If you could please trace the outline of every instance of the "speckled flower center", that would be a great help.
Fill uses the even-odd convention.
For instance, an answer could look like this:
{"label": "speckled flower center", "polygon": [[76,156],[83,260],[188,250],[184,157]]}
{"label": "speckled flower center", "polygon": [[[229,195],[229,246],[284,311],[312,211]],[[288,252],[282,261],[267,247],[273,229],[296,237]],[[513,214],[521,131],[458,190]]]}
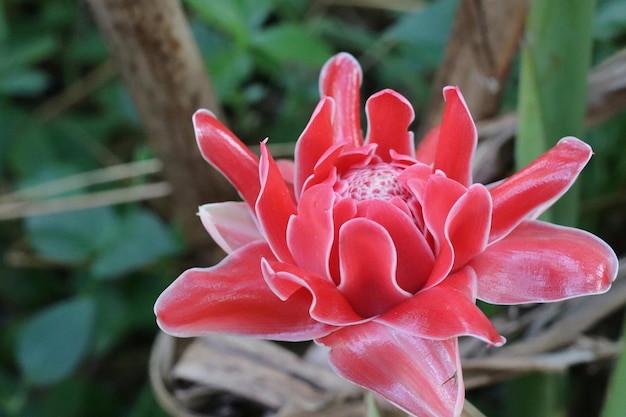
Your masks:
{"label": "speckled flower center", "polygon": [[407,200],[410,195],[398,181],[397,177],[404,170],[386,163],[378,163],[361,168],[356,168],[346,171],[340,178],[340,187],[336,190],[344,197],[348,197],[357,201],[361,201],[370,199],[387,200],[397,197]]}

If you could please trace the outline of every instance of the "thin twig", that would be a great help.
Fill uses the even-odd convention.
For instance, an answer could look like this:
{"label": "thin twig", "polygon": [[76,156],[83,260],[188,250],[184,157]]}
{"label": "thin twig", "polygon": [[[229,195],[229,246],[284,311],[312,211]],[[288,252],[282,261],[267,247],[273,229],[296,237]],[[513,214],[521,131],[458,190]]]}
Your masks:
{"label": "thin twig", "polygon": [[116,69],[111,59],[105,61],[57,95],[43,102],[34,112],[36,118],[42,121],[49,121],[56,118],[68,109],[85,99],[105,83],[113,78],[116,73]]}
{"label": "thin twig", "polygon": [[7,220],[33,216],[77,210],[152,199],[167,196],[171,191],[171,186],[165,182],[143,184],[129,187],[91,193],[61,198],[39,201],[23,201],[4,204],[0,205],[0,220]]}
{"label": "thin twig", "polygon": [[156,159],[121,164],[65,177],[60,179],[54,180],[39,184],[1,196],[0,197],[0,204],[15,203],[27,200],[38,200],[69,192],[83,189],[89,186],[141,176],[159,172],[162,168],[162,163]]}

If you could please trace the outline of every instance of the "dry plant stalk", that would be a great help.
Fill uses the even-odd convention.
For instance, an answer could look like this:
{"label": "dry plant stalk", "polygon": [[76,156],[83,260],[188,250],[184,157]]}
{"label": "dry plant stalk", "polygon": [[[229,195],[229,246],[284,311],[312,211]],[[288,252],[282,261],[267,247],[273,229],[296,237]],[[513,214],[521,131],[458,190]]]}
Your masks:
{"label": "dry plant stalk", "polygon": [[502,93],[514,58],[519,48],[519,43],[522,35],[528,7],[528,0],[461,0],[457,12],[445,55],[434,82],[429,106],[421,126],[422,133],[438,124],[442,114],[444,104],[441,98],[441,89],[447,85],[458,85],[463,92],[464,97],[475,120],[481,120],[494,115],[498,110]]}
{"label": "dry plant stalk", "polygon": [[181,224],[188,240],[192,245],[207,244],[208,240],[204,231],[199,225],[194,211],[200,204],[234,198],[234,191],[224,178],[204,162],[197,151],[191,119],[192,114],[199,108],[208,108],[219,115],[220,109],[210,84],[197,46],[193,38],[179,1],[175,0],[88,0],[95,19],[107,43],[124,81],[130,92],[147,133],[148,141],[164,164],[164,178],[172,185],[172,196],[168,207]]}

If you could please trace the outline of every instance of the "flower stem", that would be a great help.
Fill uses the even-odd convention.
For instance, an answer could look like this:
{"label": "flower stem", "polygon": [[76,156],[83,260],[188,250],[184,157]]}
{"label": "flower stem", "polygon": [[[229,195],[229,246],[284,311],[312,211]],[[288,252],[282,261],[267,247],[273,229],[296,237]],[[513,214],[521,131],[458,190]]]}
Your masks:
{"label": "flower stem", "polygon": [[[626,397],[624,394],[626,391],[626,349],[623,349],[618,359],[609,384],[600,417],[622,417],[626,408]],[[626,343],[626,316],[623,321],[622,338],[622,344]]]}

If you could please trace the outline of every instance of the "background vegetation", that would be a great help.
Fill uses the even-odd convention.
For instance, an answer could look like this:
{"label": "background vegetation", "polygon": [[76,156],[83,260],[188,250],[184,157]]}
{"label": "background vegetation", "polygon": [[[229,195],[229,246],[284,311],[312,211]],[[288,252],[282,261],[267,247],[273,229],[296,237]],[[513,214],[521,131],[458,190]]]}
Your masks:
{"label": "background vegetation", "polygon": [[[158,201],[138,201],[73,210],[96,194],[158,182],[158,165],[145,137],[132,104],[85,4],[71,0],[1,0],[0,9],[0,291],[0,416],[14,417],[83,416],[165,416],[155,402],[147,381],[147,364],[150,348],[157,331],[151,307],[159,293],[191,262],[192,254],[176,223],[159,215]],[[350,51],[361,61],[365,71],[363,97],[388,86],[404,93],[415,106],[420,119],[430,96],[433,78],[442,60],[458,1],[407,2],[416,7],[393,10],[380,1],[377,8],[343,6],[331,1],[279,0],[184,0],[184,5],[230,128],[251,145],[268,136],[273,143],[296,141],[318,99],[317,78],[320,67],[335,51]],[[623,112],[583,134],[597,153],[581,178],[581,225],[606,239],[621,254],[626,246],[626,119]],[[626,4],[619,0],[599,0],[593,16],[593,64],[620,51],[626,40]],[[592,381],[596,383],[585,407],[565,406],[558,415],[577,417],[598,414],[612,363],[608,361],[573,370],[574,390],[559,393],[563,404],[578,404],[573,397]],[[522,388],[506,395],[506,387],[469,393],[490,417],[513,417],[517,415],[506,406],[491,409],[490,405],[523,395]],[[103,184],[85,182],[85,173],[130,162],[139,163],[142,173]],[[518,64],[516,60],[504,97],[501,114],[515,109],[518,98]],[[56,213],[32,215],[51,196],[64,198]],[[611,317],[601,329],[608,337],[618,338],[621,317]],[[159,204],[177,204],[165,196]],[[76,174],[67,182],[52,182]]]}

